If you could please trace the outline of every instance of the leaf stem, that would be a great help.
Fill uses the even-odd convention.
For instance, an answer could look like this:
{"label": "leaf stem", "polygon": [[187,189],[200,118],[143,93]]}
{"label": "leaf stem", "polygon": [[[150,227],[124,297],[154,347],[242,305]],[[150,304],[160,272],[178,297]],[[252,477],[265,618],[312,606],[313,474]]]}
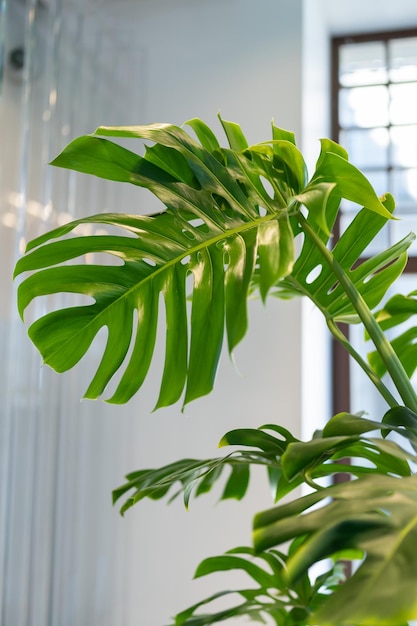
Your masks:
{"label": "leaf stem", "polygon": [[387,403],[392,408],[397,407],[399,403],[375,372],[370,366],[354,348],[332,318],[326,320],[327,325],[332,335],[347,351],[358,364],[378,390]]}
{"label": "leaf stem", "polygon": [[[386,337],[365,301],[347,274],[308,223],[304,216],[300,213],[298,217],[300,225],[307,236],[313,240],[317,248],[336,276],[366,329],[375,347],[386,366],[388,372],[404,404],[413,411],[417,411],[417,397],[410,380],[391,344]],[[358,361],[359,365],[363,368],[362,363]],[[357,360],[355,355],[351,353],[353,357]]]}
{"label": "leaf stem", "polygon": [[308,290],[304,289],[302,284],[295,280],[292,276],[286,278],[303,294],[312,301],[321,312],[326,320],[326,323],[333,337],[341,344],[357,363],[375,386],[391,408],[400,405],[396,399],[371,367],[354,348],[337,325],[335,321],[321,305]]}

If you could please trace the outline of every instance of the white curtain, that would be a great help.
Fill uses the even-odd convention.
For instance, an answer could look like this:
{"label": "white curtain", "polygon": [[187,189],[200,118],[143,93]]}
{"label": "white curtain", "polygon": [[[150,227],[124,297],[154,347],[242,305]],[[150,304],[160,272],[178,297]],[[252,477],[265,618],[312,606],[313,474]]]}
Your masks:
{"label": "white curtain", "polygon": [[[130,540],[129,523],[123,523],[111,505],[111,489],[121,483],[131,448],[133,418],[116,421],[97,404],[77,402],[83,391],[86,364],[67,376],[63,386],[59,377],[41,366],[40,358],[26,337],[26,330],[17,315],[15,287],[11,280],[14,263],[23,251],[25,242],[51,227],[84,214],[117,209],[123,199],[123,189],[117,191],[118,205],[110,206],[116,195],[112,186],[51,168],[47,164],[74,136],[93,131],[98,122],[112,124],[129,114],[140,117],[140,52],[121,16],[118,24],[107,21],[104,3],[3,0],[1,7],[1,47],[4,59],[0,100],[1,313],[0,496],[0,623],[4,626],[84,626],[121,624],[126,592],[126,550]],[[135,67],[135,75],[121,97],[124,69]],[[42,303],[34,305],[32,316],[42,312]],[[66,300],[56,297],[53,305],[62,305]]]}

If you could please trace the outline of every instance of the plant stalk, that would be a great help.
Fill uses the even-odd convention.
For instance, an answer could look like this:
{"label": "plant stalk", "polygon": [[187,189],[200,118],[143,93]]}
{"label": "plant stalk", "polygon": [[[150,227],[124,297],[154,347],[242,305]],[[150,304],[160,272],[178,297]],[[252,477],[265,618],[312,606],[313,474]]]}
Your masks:
{"label": "plant stalk", "polygon": [[399,405],[397,400],[370,366],[353,347],[333,319],[327,319],[327,325],[332,335],[347,351],[362,369],[388,404],[391,409]]}

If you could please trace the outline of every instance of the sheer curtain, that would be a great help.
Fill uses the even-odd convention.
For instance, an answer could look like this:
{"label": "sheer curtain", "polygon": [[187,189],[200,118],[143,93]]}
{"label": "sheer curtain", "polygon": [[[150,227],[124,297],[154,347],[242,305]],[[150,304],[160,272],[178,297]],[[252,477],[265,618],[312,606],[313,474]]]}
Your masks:
{"label": "sheer curtain", "polygon": [[[125,597],[125,551],[130,539],[128,523],[122,526],[116,511],[111,508],[110,491],[121,481],[130,447],[132,420],[116,421],[102,415],[98,404],[73,402],[83,394],[83,367],[67,377],[63,386],[59,377],[43,367],[17,314],[15,288],[11,279],[14,264],[27,240],[68,219],[107,209],[102,203],[114,200],[114,188],[46,165],[71,138],[93,130],[97,122],[112,124],[130,114],[140,118],[140,51],[132,41],[128,25],[111,23],[111,38],[104,4],[88,2],[2,0],[0,31],[4,59],[0,101],[1,310],[0,501],[0,601],[2,626],[88,625],[120,623]],[[125,73],[113,68],[131,68],[134,63],[136,78],[120,98]],[[39,314],[41,305],[36,304],[32,313]],[[118,204],[123,197],[123,190],[118,190]],[[54,303],[62,306],[64,297]]]}

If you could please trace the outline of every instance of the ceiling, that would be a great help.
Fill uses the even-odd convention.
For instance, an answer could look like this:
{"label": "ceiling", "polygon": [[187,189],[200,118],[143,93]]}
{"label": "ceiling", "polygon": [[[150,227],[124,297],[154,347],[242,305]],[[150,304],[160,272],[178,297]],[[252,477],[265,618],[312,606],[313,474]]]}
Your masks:
{"label": "ceiling", "polygon": [[347,0],[304,0],[304,2],[316,2],[322,13],[324,19],[327,23],[330,34],[348,34],[352,32],[369,32],[381,30],[394,30],[404,28],[417,27],[417,0]]}

